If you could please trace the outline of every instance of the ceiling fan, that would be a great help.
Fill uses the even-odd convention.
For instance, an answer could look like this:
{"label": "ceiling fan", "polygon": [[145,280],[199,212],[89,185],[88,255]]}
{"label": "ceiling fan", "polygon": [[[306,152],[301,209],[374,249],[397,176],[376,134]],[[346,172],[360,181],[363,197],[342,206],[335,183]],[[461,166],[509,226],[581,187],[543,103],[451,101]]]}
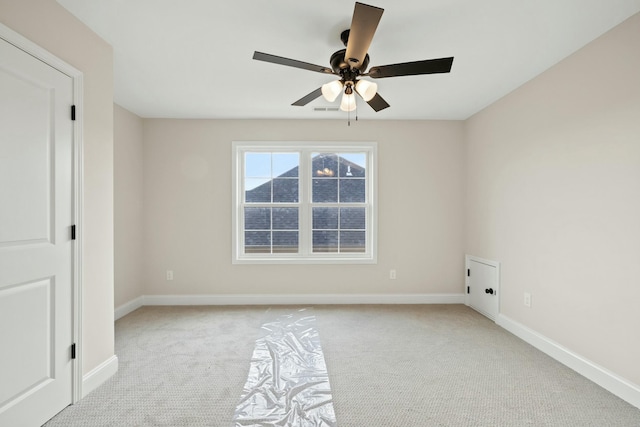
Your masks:
{"label": "ceiling fan", "polygon": [[352,111],[356,109],[355,91],[377,112],[390,106],[377,92],[377,84],[361,77],[368,77],[375,79],[402,76],[443,73],[450,72],[454,58],[451,57],[371,67],[366,73],[369,62],[368,50],[384,10],[384,9],[356,2],[350,29],[341,32],[341,39],[346,48],[333,53],[330,58],[331,68],[256,51],[254,52],[253,59],[322,73],[336,75],[339,79],[326,84],[293,103],[294,106],[304,106],[322,95],[329,103],[334,101],[343,92],[340,109],[344,111]]}

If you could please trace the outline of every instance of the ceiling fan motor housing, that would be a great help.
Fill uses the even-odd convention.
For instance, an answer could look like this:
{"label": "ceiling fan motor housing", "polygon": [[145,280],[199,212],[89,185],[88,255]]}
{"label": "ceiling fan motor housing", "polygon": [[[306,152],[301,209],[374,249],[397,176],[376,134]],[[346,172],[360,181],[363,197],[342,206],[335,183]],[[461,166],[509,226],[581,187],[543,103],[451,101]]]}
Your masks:
{"label": "ceiling fan motor housing", "polygon": [[332,68],[335,73],[344,76],[348,80],[352,80],[358,75],[365,71],[369,63],[369,56],[370,55],[366,54],[364,60],[357,67],[355,66],[352,67],[345,59],[346,48],[336,52],[332,55],[330,59],[330,63]]}

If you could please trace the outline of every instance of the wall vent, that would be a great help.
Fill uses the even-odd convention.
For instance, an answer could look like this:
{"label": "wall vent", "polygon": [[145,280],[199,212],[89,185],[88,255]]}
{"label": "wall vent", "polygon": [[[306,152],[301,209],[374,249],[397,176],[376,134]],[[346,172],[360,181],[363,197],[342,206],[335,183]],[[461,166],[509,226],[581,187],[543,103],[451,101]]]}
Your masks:
{"label": "wall vent", "polygon": [[339,107],[314,107],[314,109],[313,110],[317,112],[335,112],[339,111]]}

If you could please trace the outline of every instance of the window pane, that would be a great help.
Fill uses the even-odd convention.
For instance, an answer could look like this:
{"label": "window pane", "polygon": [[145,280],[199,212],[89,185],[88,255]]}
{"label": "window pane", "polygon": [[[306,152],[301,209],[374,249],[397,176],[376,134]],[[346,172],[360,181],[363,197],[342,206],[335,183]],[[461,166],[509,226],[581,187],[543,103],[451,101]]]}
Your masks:
{"label": "window pane", "polygon": [[345,178],[340,180],[340,202],[345,203],[363,203],[367,200],[365,196],[366,192],[365,179],[353,179]]}
{"label": "window pane", "polygon": [[245,208],[244,216],[245,230],[271,230],[271,208]]}
{"label": "window pane", "polygon": [[241,227],[235,231],[238,241],[234,242],[234,261],[252,263],[273,259],[276,263],[323,262],[344,258],[345,262],[368,262],[376,258],[370,227],[375,224],[375,189],[368,180],[375,176],[375,143],[340,144],[330,143],[273,143],[234,142],[234,162],[237,166],[233,184],[234,194],[234,223]]}
{"label": "window pane", "polygon": [[365,252],[366,244],[366,235],[365,231],[341,231],[340,234],[340,252]]}
{"label": "window pane", "polygon": [[245,158],[245,177],[258,177],[269,178],[272,176],[271,171],[271,153],[246,153]]}
{"label": "window pane", "polygon": [[365,177],[366,163],[366,153],[340,153],[338,155],[340,159],[339,176],[342,177]]}
{"label": "window pane", "polygon": [[298,202],[298,179],[293,178],[279,178],[273,180],[273,202],[290,202],[288,203]]}
{"label": "window pane", "polygon": [[298,230],[298,208],[273,208],[273,229],[276,230]]}
{"label": "window pane", "polygon": [[338,179],[314,179],[312,186],[312,201],[315,203],[330,203],[338,201]]}
{"label": "window pane", "polygon": [[331,229],[335,230],[338,229],[338,208],[313,208],[313,220],[312,229]]}
{"label": "window pane", "polygon": [[338,156],[334,154],[324,153],[312,153],[312,176],[314,177],[329,178],[338,176]]}
{"label": "window pane", "polygon": [[268,231],[245,231],[245,253],[271,253],[271,248],[270,246],[271,242],[271,233]]}
{"label": "window pane", "polygon": [[366,208],[340,208],[340,229],[364,230],[366,227]]}
{"label": "window pane", "polygon": [[338,231],[313,231],[313,252],[338,252]]}
{"label": "window pane", "polygon": [[248,203],[271,203],[271,181],[263,179],[245,179],[245,201]]}
{"label": "window pane", "polygon": [[298,231],[273,231],[273,253],[298,253]]}
{"label": "window pane", "polygon": [[272,153],[272,166],[273,170],[271,176],[276,177],[298,177],[299,157],[299,153]]}

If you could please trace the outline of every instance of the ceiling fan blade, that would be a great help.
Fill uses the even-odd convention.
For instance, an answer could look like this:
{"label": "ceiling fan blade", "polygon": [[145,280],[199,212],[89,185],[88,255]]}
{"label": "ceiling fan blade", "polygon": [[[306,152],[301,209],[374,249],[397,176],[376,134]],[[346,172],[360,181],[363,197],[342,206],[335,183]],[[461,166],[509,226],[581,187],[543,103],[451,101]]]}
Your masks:
{"label": "ceiling fan blade", "polygon": [[297,106],[304,106],[322,95],[322,90],[323,89],[319,88],[298,100],[293,103],[292,105]]}
{"label": "ceiling fan blade", "polygon": [[377,92],[376,94],[371,100],[366,102],[377,112],[378,112],[386,108],[390,107],[390,106]]}
{"label": "ceiling fan blade", "polygon": [[447,57],[449,58],[444,58],[410,62],[388,65],[371,67],[367,75],[372,78],[380,78],[415,75],[442,73],[446,73],[450,72],[454,57]]}
{"label": "ceiling fan blade", "polygon": [[364,60],[384,10],[384,9],[356,2],[351,24],[345,55],[345,59],[350,66],[354,68],[360,68]]}
{"label": "ceiling fan blade", "polygon": [[302,69],[328,74],[334,74],[333,70],[327,67],[316,65],[292,59],[282,57],[261,52],[255,51],[253,57],[254,60],[258,60]]}

